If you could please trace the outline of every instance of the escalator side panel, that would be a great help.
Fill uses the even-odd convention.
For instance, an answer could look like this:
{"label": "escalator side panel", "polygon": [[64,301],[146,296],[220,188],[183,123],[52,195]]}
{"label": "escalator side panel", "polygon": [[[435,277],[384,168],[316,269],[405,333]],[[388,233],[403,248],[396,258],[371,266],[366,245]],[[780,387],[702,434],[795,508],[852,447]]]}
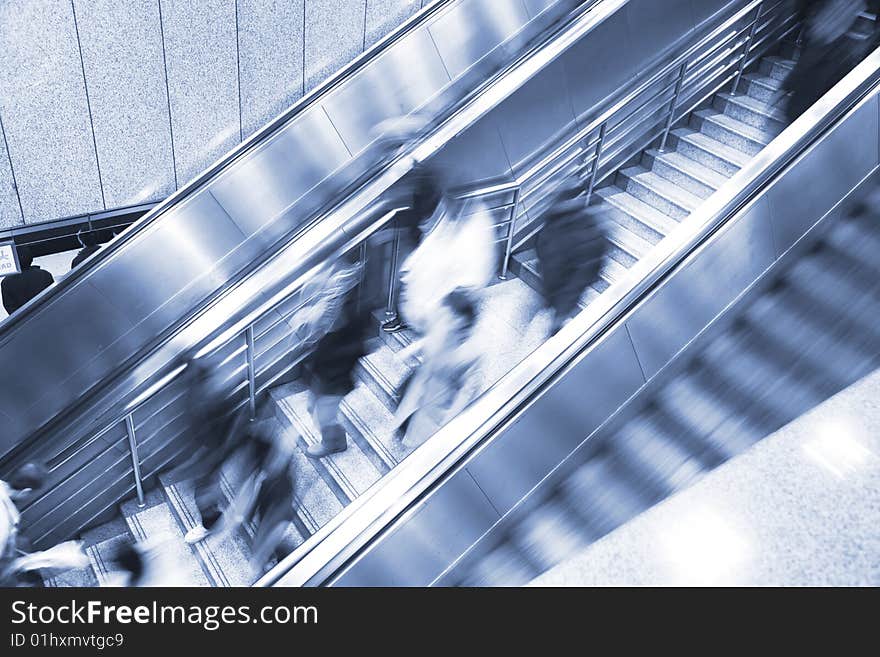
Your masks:
{"label": "escalator side panel", "polygon": [[867,101],[842,125],[824,140],[814,147],[815,152],[801,158],[769,192],[769,200],[773,211],[771,221],[778,256],[789,247],[819,218],[832,207],[850,189],[875,166],[878,160],[878,109],[880,98],[875,96]]}
{"label": "escalator side panel", "polygon": [[768,198],[762,197],[755,201],[735,223],[728,226],[717,239],[691,258],[672,279],[643,304],[626,323],[647,378],[653,376],[690,340],[773,263],[777,256],[772,237],[770,223],[771,213]]}
{"label": "escalator side panel", "polygon": [[[334,171],[350,160],[350,154],[320,105],[309,109],[284,130],[270,139],[250,156],[232,167],[210,185],[210,191],[245,235],[250,236],[266,227]],[[285,230],[293,227],[286,224]]]}
{"label": "escalator side panel", "polygon": [[[411,520],[387,538],[383,545],[383,550],[366,555],[362,564],[367,566],[343,577],[337,584],[343,586],[404,586],[426,586],[468,545],[476,540],[498,520],[499,515],[470,475],[463,469],[449,479],[437,494],[438,504],[420,509]],[[425,528],[444,528],[439,533],[423,532]],[[410,578],[413,572],[419,573],[416,579]],[[395,571],[401,573],[398,580],[394,575]]]}
{"label": "escalator side panel", "polygon": [[646,382],[626,330],[621,328],[607,338],[568,371],[564,384],[554,387],[534,403],[527,414],[523,414],[494,441],[468,464],[467,469],[501,514],[507,511],[568,454]]}

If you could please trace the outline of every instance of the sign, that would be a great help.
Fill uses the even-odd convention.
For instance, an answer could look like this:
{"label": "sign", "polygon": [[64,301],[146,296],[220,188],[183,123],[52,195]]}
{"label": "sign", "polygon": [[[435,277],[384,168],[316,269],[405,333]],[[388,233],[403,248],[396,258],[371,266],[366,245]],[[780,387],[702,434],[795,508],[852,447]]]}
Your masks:
{"label": "sign", "polygon": [[14,243],[10,242],[0,243],[0,277],[12,274],[20,273],[20,269]]}

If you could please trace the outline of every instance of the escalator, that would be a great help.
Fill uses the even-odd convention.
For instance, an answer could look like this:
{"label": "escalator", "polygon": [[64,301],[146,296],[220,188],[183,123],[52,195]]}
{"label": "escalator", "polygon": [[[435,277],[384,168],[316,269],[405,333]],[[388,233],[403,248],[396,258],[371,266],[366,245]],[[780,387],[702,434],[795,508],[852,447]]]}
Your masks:
{"label": "escalator", "polygon": [[[405,154],[457,164],[480,183],[460,192],[463,203],[478,196],[498,212],[500,252],[511,255],[509,276],[489,289],[485,302],[497,340],[479,401],[411,455],[392,439],[388,427],[398,387],[411,365],[395,355],[414,336],[378,333],[375,349],[361,364],[358,388],[344,401],[343,414],[350,447],[346,452],[315,463],[297,454],[297,514],[278,564],[259,584],[358,582],[398,582],[373,561],[402,518],[412,518],[460,484],[484,496],[473,508],[488,511],[464,531],[450,532],[458,543],[435,562],[438,545],[428,548],[430,567],[429,584],[583,439],[556,445],[538,458],[522,453],[528,472],[498,477],[509,490],[483,493],[490,471],[472,468],[474,457],[505,464],[503,426],[494,424],[512,408],[533,401],[537,388],[586,345],[578,329],[616,318],[615,312],[647,290],[684,241],[707,238],[721,191],[741,193],[742,168],[783,166],[792,153],[773,153],[772,163],[764,150],[784,128],[782,117],[766,104],[793,63],[797,26],[785,2],[725,2],[681,32],[671,29],[656,39],[677,38],[657,56],[654,47],[648,65],[631,56],[625,75],[601,99],[591,83],[584,113],[560,124],[556,109],[567,104],[571,114],[573,64],[623,34],[643,33],[635,20],[653,20],[644,3],[586,3],[535,33],[540,45],[515,39],[515,61],[444,115]],[[40,546],[77,535],[86,540],[94,565],[88,572],[47,578],[53,584],[102,581],[113,546],[159,532],[173,535],[193,577],[189,584],[242,584],[251,582],[246,566],[253,526],[228,541],[186,546],[181,535],[195,523],[191,483],[169,480],[166,470],[185,450],[181,435],[177,353],[195,350],[207,353],[228,373],[230,392],[240,405],[252,404],[256,394],[271,394],[275,417],[262,419],[295,436],[301,448],[317,440],[297,384],[282,384],[292,366],[288,318],[303,301],[300,290],[314,268],[331,255],[356,248],[394,216],[388,207],[373,202],[407,170],[406,157],[393,157],[367,178],[348,172],[323,187],[346,200],[303,228],[245,277],[166,335],[125,374],[101,391],[102,404],[90,400],[12,449],[0,465],[5,471],[35,456],[51,463],[53,487],[24,510],[23,521]],[[527,322],[537,304],[538,273],[531,248],[544,201],[560,179],[584,170],[592,201],[610,208],[612,253],[596,286],[583,296],[583,315],[547,344],[539,322]],[[506,143],[502,154],[508,174],[495,181],[470,171],[493,149],[492,134],[517,134],[524,146],[519,154]],[[596,427],[664,364],[655,353],[655,362],[638,362],[639,378],[592,408]],[[249,186],[274,175],[266,161],[239,165]],[[230,496],[239,475],[235,462],[227,465],[224,486]],[[360,564],[370,567],[376,579],[357,579]],[[242,201],[235,212],[225,205],[226,217],[246,217]],[[187,244],[187,231],[176,231],[174,239]],[[217,187],[208,200],[223,203]],[[252,205],[257,194],[240,188]],[[536,104],[544,109],[539,122],[533,114]],[[486,61],[475,72],[485,79]]]}

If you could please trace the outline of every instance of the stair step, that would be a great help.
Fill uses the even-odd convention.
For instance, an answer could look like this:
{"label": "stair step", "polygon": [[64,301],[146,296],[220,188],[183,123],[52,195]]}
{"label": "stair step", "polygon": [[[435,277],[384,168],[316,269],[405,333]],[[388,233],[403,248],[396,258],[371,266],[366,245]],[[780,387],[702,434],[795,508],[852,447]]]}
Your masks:
{"label": "stair step", "polygon": [[114,560],[119,550],[126,545],[132,544],[135,539],[127,532],[86,547],[85,551],[90,561],[92,570],[97,579],[97,586],[108,586],[111,582],[112,576],[115,571]]}
{"label": "stair step", "polygon": [[656,244],[678,225],[673,219],[632,195],[616,186],[608,186],[598,190],[594,193],[602,199],[613,218],[634,233],[650,243]]}
{"label": "stair step", "polygon": [[771,101],[779,92],[781,88],[781,82],[771,77],[757,73],[748,73],[743,76],[742,87],[749,96],[757,100],[765,103]]}
{"label": "stair step", "polygon": [[611,444],[616,453],[622,456],[630,467],[640,472],[642,481],[649,482],[666,493],[670,494],[687,486],[701,476],[705,469],[693,453],[674,437],[666,434],[658,424],[655,417],[644,413],[629,421],[615,433]]}
{"label": "stair step", "polygon": [[[517,276],[540,294],[543,289],[539,269],[538,258],[535,249],[528,249],[513,256],[517,264]],[[598,281],[592,286],[586,288],[582,294],[579,303],[580,307],[585,307],[599,296],[609,286],[610,282],[603,278]],[[600,275],[605,276],[606,272],[604,263]]]}
{"label": "stair step", "polygon": [[405,329],[392,333],[382,330],[381,324],[390,318],[383,309],[379,309],[373,312],[373,317],[376,322],[377,330],[377,335],[382,343],[389,347],[392,351],[397,352],[409,345],[417,338],[416,332],[411,329]]}
{"label": "stair step", "polygon": [[395,353],[392,349],[383,343],[379,348],[360,360],[357,366],[356,375],[389,409],[395,409],[399,402],[398,391],[402,383],[411,370]]}
{"label": "stair step", "polygon": [[[347,504],[361,494],[382,475],[361,450],[357,442],[348,437],[348,447],[345,451],[331,455],[321,459],[312,459],[314,467],[322,476],[343,504]],[[320,443],[320,434],[307,411],[309,392],[304,392],[275,401],[283,416],[278,419],[295,429],[299,435],[299,444],[303,450],[310,445]]]}
{"label": "stair step", "polygon": [[776,137],[785,128],[786,122],[784,114],[780,111],[747,95],[732,95],[728,93],[717,93],[714,99],[714,107],[728,116]]}
{"label": "stair step", "polygon": [[[254,580],[249,565],[250,550],[243,538],[237,531],[224,536],[212,535],[192,546],[212,580],[216,586],[247,586]],[[201,523],[195,500],[194,482],[188,481],[168,483],[160,476],[168,503],[184,533]]]}
{"label": "stair step", "polygon": [[45,568],[39,569],[39,573],[42,578],[45,587],[49,588],[76,587],[74,588],[94,587],[100,584],[92,567],[89,565],[82,568],[73,568],[61,570]]}
{"label": "stair step", "polygon": [[296,469],[296,495],[298,524],[302,524],[302,530],[307,536],[312,534],[342,511],[343,506],[339,501],[336,495],[323,479],[316,469],[313,461],[298,449],[293,451],[293,458]]}
{"label": "stair step", "polygon": [[704,133],[688,128],[677,128],[671,132],[671,147],[677,152],[727,177],[732,176],[750,161],[750,156],[717,140],[713,139]]}
{"label": "stair step", "polygon": [[342,409],[343,424],[351,437],[359,442],[363,451],[370,450],[380,457],[387,472],[408,455],[408,451],[394,435],[392,428],[393,420],[393,413],[374,396],[366,386],[359,385],[343,400]]}
{"label": "stair step", "polygon": [[662,153],[655,149],[646,150],[643,160],[644,166],[672,183],[701,198],[707,198],[727,181],[727,177],[680,153],[672,151]]}
{"label": "stair step", "polygon": [[653,244],[630,230],[621,222],[613,220],[608,220],[604,224],[608,239],[612,245],[610,256],[626,268],[633,265],[652,249]]}
{"label": "stair step", "polygon": [[778,81],[784,81],[794,68],[795,64],[793,60],[787,59],[777,56],[770,56],[762,58],[759,68],[760,72],[764,75],[772,78]]}
{"label": "stair step", "polygon": [[629,480],[605,455],[595,455],[580,466],[562,482],[560,493],[584,520],[594,540],[598,539],[631,519],[650,505],[650,501],[644,498],[636,482]]}
{"label": "stair step", "polygon": [[513,542],[525,556],[528,562],[536,564],[541,571],[545,571],[566,559],[589,542],[588,537],[577,521],[577,516],[558,499],[552,499],[531,512],[519,522],[513,532]]}
{"label": "stair step", "polygon": [[631,194],[652,206],[659,211],[677,220],[683,220],[702,203],[700,198],[684,190],[653,172],[649,171],[641,166],[632,166],[624,169],[617,173],[618,184]]}
{"label": "stair step", "polygon": [[155,505],[126,517],[131,534],[140,542],[158,540],[163,542],[162,549],[174,553],[177,573],[182,581],[176,582],[176,586],[211,586],[211,582],[191,547],[184,541],[183,534],[170,508],[165,503]]}
{"label": "stair step", "polygon": [[710,137],[746,154],[753,156],[759,153],[772,140],[774,136],[713,109],[704,109],[693,113],[691,117],[691,126]]}

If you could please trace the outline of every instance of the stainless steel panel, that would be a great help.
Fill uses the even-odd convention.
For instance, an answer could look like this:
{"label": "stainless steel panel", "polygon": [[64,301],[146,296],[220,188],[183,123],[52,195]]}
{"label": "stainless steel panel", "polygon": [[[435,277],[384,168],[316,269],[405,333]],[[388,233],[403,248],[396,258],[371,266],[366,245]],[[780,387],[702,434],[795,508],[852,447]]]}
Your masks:
{"label": "stainless steel panel", "polygon": [[429,30],[438,49],[446,69],[452,78],[456,78],[495,47],[517,32],[530,18],[521,0],[466,0],[447,9],[431,23]]}
{"label": "stainless steel panel", "polygon": [[211,192],[244,234],[249,236],[264,227],[321,181],[350,159],[349,152],[321,107],[316,106],[310,109],[252,154],[226,172],[210,185]]}
{"label": "stainless steel panel", "polygon": [[382,542],[381,549],[368,551],[350,570],[343,573],[334,586],[423,586],[429,584],[448,564],[462,553],[498,519],[499,515],[467,472],[461,470],[421,506],[405,524]]}
{"label": "stainless steel panel", "polygon": [[734,13],[738,9],[748,4],[749,0],[742,0],[737,3],[732,3],[728,0],[691,0],[693,17],[697,24],[711,17],[723,9],[725,15]]}
{"label": "stainless steel panel", "polygon": [[353,153],[360,152],[372,139],[372,130],[383,120],[407,114],[438,93],[450,80],[427,28],[421,28],[401,39],[397,45],[366,66],[357,77],[347,82],[322,104],[327,114],[348,148]]}
{"label": "stainless steel panel", "polygon": [[558,61],[548,66],[495,109],[492,114],[496,122],[507,154],[515,174],[523,165],[525,160],[536,151],[570,130],[574,122],[574,116],[563,64]]}
{"label": "stainless steel panel", "polygon": [[624,10],[629,28],[630,44],[635,60],[650,61],[680,38],[694,30],[695,22],[691,0],[664,0],[660,2],[653,0],[630,0]]}
{"label": "stainless steel panel", "polygon": [[215,287],[202,278],[225,256],[243,241],[244,235],[210,194],[201,193],[172,211],[173,215],[153,226],[127,246],[125,258],[111,260],[96,270],[92,283],[100,291],[133,322],[144,319],[161,307],[166,306],[161,316],[152,318],[149,326],[162,329],[180,317],[180,313],[166,312],[172,308],[183,309],[189,299],[200,298]]}
{"label": "stainless steel panel", "polygon": [[548,8],[558,3],[554,0],[523,0],[525,6],[530,16],[535,17]]}
{"label": "stainless steel panel", "polygon": [[776,258],[770,226],[770,212],[766,197],[762,197],[706,248],[697,253],[663,286],[636,310],[626,323],[645,375],[650,378],[681,348],[729,303],[768,268]]}
{"label": "stainless steel panel", "polygon": [[565,377],[536,400],[533,405],[470,462],[467,468],[499,513],[505,513],[642,385],[645,381],[626,331],[622,326],[581,358],[567,373]]}
{"label": "stainless steel panel", "polygon": [[781,253],[789,247],[816,221],[878,163],[878,97],[874,96],[867,102],[863,103],[845,123],[815,146],[788,170],[770,191],[769,200],[772,213],[771,221],[777,252]]}
{"label": "stainless steel panel", "polygon": [[454,183],[464,183],[504,177],[512,177],[508,158],[501,140],[497,125],[492,115],[485,117],[464,132],[457,136],[439,153],[431,160],[442,167],[454,177]]}

